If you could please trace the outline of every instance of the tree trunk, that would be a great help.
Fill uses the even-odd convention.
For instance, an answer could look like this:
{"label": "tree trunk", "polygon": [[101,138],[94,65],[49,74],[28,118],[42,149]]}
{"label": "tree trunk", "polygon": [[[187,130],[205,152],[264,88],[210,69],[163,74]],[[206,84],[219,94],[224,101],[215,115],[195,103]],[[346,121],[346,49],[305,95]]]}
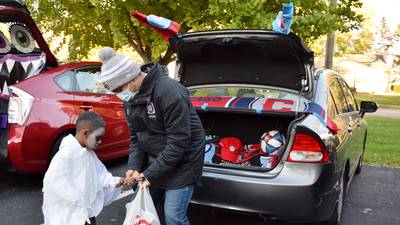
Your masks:
{"label": "tree trunk", "polygon": [[129,45],[137,51],[137,52],[141,57],[144,62],[144,63],[148,63],[152,61],[152,53],[150,49],[145,49],[143,45],[139,34],[136,25],[135,27],[128,13],[127,15],[127,21],[129,25],[129,27],[132,27],[133,33],[133,37],[129,35],[127,38],[128,40]]}
{"label": "tree trunk", "polygon": [[[327,35],[326,49],[325,62],[325,68],[330,69],[334,68],[333,67],[334,48],[335,46],[335,31],[333,31],[333,32]],[[336,8],[337,4],[337,0],[330,0],[330,7],[335,8]]]}
{"label": "tree trunk", "polygon": [[151,58],[151,52],[149,56],[149,52],[144,51],[143,49],[138,47],[138,46],[134,41],[130,40],[128,41],[130,46],[138,53],[144,62],[144,63],[148,63],[152,61]]}
{"label": "tree trunk", "polygon": [[171,62],[175,60],[177,58],[174,55],[174,53],[171,47],[169,46],[166,52],[163,56],[159,58],[159,63],[162,65],[166,65],[166,66]]}
{"label": "tree trunk", "polygon": [[333,67],[334,48],[335,46],[335,32],[333,32],[327,35],[326,47],[325,64],[325,68],[328,69],[332,69]]}

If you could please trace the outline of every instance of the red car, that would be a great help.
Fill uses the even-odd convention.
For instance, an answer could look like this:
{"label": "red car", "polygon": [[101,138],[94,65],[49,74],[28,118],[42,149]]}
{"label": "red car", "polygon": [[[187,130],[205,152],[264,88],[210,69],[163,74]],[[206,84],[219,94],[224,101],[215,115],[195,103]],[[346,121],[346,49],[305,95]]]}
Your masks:
{"label": "red car", "polygon": [[[106,133],[101,145],[95,150],[101,160],[107,160],[128,155],[129,135],[122,102],[113,94],[106,91],[102,84],[98,83],[96,77],[100,71],[100,64],[95,62],[85,62],[65,64],[60,66],[51,52],[25,6],[17,1],[1,1],[0,6],[0,24],[8,24],[9,34],[0,25],[0,70],[0,85],[2,90],[5,81],[10,87],[12,94],[9,99],[2,98],[0,108],[4,108],[8,104],[8,115],[2,113],[2,119],[8,117],[8,125],[0,129],[0,157],[10,166],[18,171],[27,172],[44,172],[59,146],[62,139],[67,135],[75,132],[74,124],[78,115],[85,110],[92,110],[100,114],[106,122]],[[1,43],[10,44],[10,47],[5,46]],[[11,28],[16,24],[17,28]]]}

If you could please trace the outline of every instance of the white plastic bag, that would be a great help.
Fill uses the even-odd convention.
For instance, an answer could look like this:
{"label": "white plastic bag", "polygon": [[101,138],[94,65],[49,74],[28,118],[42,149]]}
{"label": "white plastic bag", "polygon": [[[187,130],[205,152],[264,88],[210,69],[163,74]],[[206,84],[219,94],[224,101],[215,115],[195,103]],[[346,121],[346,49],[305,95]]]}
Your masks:
{"label": "white plastic bag", "polygon": [[134,200],[126,205],[127,210],[125,219],[123,225],[161,225],[154,205],[148,188],[144,188],[139,185],[138,192]]}

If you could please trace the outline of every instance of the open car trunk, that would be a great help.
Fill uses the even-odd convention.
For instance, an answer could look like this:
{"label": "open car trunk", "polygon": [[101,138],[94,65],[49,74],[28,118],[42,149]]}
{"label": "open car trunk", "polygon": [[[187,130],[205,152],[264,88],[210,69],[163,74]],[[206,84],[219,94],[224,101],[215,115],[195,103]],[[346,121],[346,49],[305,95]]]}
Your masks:
{"label": "open car trunk", "polygon": [[[264,30],[221,30],[217,31],[208,31],[179,34],[175,37],[170,38],[170,42],[177,54],[176,75],[180,82],[190,90],[193,105],[197,108],[206,131],[205,164],[213,166],[266,171],[273,169],[280,160],[286,148],[287,132],[291,123],[296,117],[296,112],[300,112],[305,106],[304,99],[311,99],[313,78],[312,70],[314,58],[313,54],[295,34],[284,35]],[[300,99],[303,99],[301,104],[297,104]]]}
{"label": "open car trunk", "polygon": [[[273,169],[281,158],[286,148],[286,140],[288,140],[287,132],[291,123],[295,118],[295,114],[265,114],[243,113],[220,111],[204,111],[199,108],[198,113],[203,124],[206,134],[205,165],[220,167],[226,167],[236,169],[241,169],[267,171]],[[276,138],[282,143],[278,148],[272,148],[271,152],[266,151],[265,146],[261,145],[261,138],[264,136],[265,143],[269,142],[264,135],[267,131],[278,131],[274,137],[282,135],[283,139]],[[244,147],[240,149],[235,149],[239,140]]]}

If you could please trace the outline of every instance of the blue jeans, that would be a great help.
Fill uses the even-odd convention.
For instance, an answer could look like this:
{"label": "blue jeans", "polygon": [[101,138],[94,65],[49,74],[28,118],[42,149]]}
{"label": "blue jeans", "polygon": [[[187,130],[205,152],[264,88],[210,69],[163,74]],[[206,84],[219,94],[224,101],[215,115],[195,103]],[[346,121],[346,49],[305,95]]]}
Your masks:
{"label": "blue jeans", "polygon": [[[178,189],[170,190],[166,190],[149,187],[151,188],[149,190],[151,195],[155,206],[164,201],[164,213],[166,225],[191,225],[187,217],[187,211],[189,203],[192,197],[194,185],[189,185]],[[137,191],[134,192],[132,199],[135,198]]]}

